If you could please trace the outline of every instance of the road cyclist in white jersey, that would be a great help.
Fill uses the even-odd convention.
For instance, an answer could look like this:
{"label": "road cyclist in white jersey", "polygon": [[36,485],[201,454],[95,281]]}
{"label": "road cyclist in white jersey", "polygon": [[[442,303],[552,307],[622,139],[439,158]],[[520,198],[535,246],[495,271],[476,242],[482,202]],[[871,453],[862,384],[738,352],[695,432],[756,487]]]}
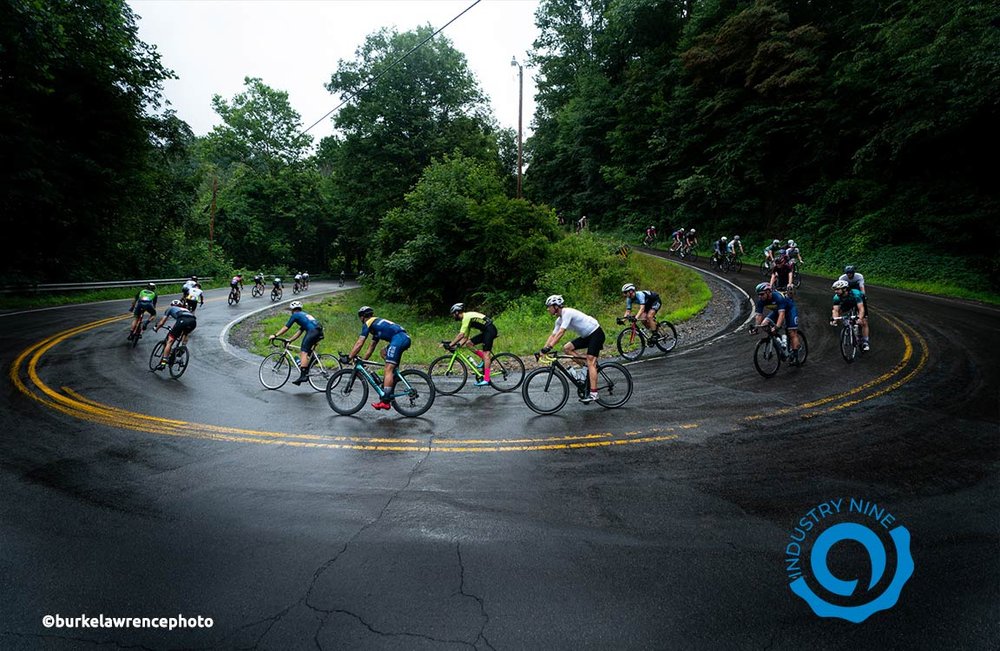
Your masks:
{"label": "road cyclist in white jersey", "polygon": [[[579,360],[576,351],[586,349],[586,373],[589,380],[590,393],[580,400],[584,403],[591,403],[598,399],[597,382],[597,360],[605,340],[605,333],[596,319],[578,310],[564,306],[564,298],[560,295],[551,295],[545,300],[547,311],[556,318],[554,328],[540,352],[547,355],[569,329],[579,336],[562,347],[567,355],[573,355]],[[582,367],[579,372],[585,372]]]}
{"label": "road cyclist in white jersey", "polygon": [[203,291],[199,283],[197,283],[187,290],[185,298],[183,299],[184,305],[187,309],[193,313],[195,312],[197,307],[204,304],[204,300]]}

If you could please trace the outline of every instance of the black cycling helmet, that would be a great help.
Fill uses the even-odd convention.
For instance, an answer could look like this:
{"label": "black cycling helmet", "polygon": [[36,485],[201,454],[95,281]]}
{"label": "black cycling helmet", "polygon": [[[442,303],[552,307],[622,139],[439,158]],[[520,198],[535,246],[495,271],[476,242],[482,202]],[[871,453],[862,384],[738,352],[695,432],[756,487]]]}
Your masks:
{"label": "black cycling helmet", "polygon": [[854,265],[846,265],[844,269],[844,273],[848,275],[855,274],[856,270]]}
{"label": "black cycling helmet", "polygon": [[374,315],[374,311],[372,307],[368,306],[362,306],[358,311],[358,316],[361,318],[366,318],[370,317]]}

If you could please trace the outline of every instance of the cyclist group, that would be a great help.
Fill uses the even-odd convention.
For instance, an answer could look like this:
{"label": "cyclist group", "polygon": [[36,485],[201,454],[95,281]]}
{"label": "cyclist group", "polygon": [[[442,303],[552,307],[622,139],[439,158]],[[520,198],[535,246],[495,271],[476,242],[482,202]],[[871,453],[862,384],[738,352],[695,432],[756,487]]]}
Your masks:
{"label": "cyclist group", "polygon": [[[164,326],[168,318],[173,318],[175,322],[171,328],[159,363],[153,370],[163,370],[167,365],[175,341],[181,340],[186,344],[187,336],[196,328],[197,320],[194,314],[194,306],[199,299],[203,302],[197,278],[193,276],[184,286],[182,298],[172,300],[170,305],[154,327],[154,332]],[[142,326],[143,332],[155,318],[158,296],[155,283],[151,282],[137,293],[128,309],[134,316],[130,332],[130,339],[139,334],[139,324],[143,315],[148,313],[150,317]]]}

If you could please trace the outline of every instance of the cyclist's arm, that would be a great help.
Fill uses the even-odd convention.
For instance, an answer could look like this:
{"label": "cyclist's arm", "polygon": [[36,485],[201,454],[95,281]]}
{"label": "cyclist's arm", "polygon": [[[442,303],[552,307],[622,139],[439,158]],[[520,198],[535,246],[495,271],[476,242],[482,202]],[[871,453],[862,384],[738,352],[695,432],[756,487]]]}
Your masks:
{"label": "cyclist's arm", "polygon": [[560,328],[559,330],[553,333],[547,338],[545,346],[546,348],[550,348],[554,347],[566,332],[566,328]]}
{"label": "cyclist's arm", "polygon": [[280,337],[288,331],[288,326],[282,326],[277,332],[269,337],[269,340],[272,339]]}
{"label": "cyclist's arm", "polygon": [[370,359],[370,358],[376,349],[379,343],[379,339],[373,339],[370,343],[366,352],[363,356],[364,359]]}
{"label": "cyclist's arm", "polygon": [[300,338],[305,332],[305,330],[300,328],[300,330],[292,336],[289,340],[289,342],[293,342]]}
{"label": "cyclist's arm", "polygon": [[366,338],[365,336],[359,336],[352,349],[348,356],[349,358],[354,359],[358,354],[363,345]]}

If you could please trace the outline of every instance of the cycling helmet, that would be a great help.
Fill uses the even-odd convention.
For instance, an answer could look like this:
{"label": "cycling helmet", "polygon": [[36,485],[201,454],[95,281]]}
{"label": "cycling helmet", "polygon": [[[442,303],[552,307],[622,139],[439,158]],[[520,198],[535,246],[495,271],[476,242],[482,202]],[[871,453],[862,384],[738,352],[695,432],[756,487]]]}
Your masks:
{"label": "cycling helmet", "polygon": [[293,310],[293,311],[297,309],[302,309],[302,305],[301,301],[292,301],[289,305],[288,309]]}
{"label": "cycling helmet", "polygon": [[546,307],[553,306],[560,307],[564,305],[564,298],[560,295],[551,295],[546,299],[545,303]]}
{"label": "cycling helmet", "polygon": [[771,244],[775,246],[780,245],[780,241],[776,239],[775,238]]}
{"label": "cycling helmet", "polygon": [[836,280],[832,285],[832,289],[836,290],[848,288],[849,284],[846,280]]}
{"label": "cycling helmet", "polygon": [[171,301],[171,306],[183,306],[183,302],[179,299],[175,299]]}
{"label": "cycling helmet", "polygon": [[623,285],[621,289],[621,293],[626,293],[632,291],[636,291],[636,287],[635,285],[631,283],[626,283],[628,284]]}
{"label": "cycling helmet", "polygon": [[362,306],[358,311],[358,315],[362,318],[366,318],[374,315],[374,309],[369,306]]}
{"label": "cycling helmet", "polygon": [[281,281],[280,277],[275,277],[274,280],[274,282],[281,282]]}
{"label": "cycling helmet", "polygon": [[856,270],[854,265],[847,265],[844,269],[844,273],[848,275],[854,274]]}
{"label": "cycling helmet", "polygon": [[783,257],[787,255],[787,253],[786,249],[779,249],[776,254],[779,258]]}
{"label": "cycling helmet", "polygon": [[459,312],[464,312],[464,304],[460,302],[451,306],[449,313],[453,315]]}
{"label": "cycling helmet", "polygon": [[787,243],[787,246],[790,247],[794,247],[795,245],[795,244],[794,240],[790,239],[789,239]]}
{"label": "cycling helmet", "polygon": [[726,236],[722,236],[721,239],[722,242],[724,242],[728,241]]}
{"label": "cycling helmet", "polygon": [[147,284],[147,289],[151,290],[155,290],[156,286],[155,283],[151,282]]}
{"label": "cycling helmet", "polygon": [[758,294],[771,290],[772,288],[770,284],[765,282],[761,282],[756,286],[755,291]]}
{"label": "cycling helmet", "polygon": [[735,241],[736,241],[740,240],[740,236],[738,235],[734,235],[732,239]]}
{"label": "cycling helmet", "polygon": [[695,234],[696,232],[697,231],[693,228],[692,227],[689,231],[690,234]]}
{"label": "cycling helmet", "polygon": [[198,277],[196,275],[192,275],[191,278],[191,280],[196,281],[198,280]]}

